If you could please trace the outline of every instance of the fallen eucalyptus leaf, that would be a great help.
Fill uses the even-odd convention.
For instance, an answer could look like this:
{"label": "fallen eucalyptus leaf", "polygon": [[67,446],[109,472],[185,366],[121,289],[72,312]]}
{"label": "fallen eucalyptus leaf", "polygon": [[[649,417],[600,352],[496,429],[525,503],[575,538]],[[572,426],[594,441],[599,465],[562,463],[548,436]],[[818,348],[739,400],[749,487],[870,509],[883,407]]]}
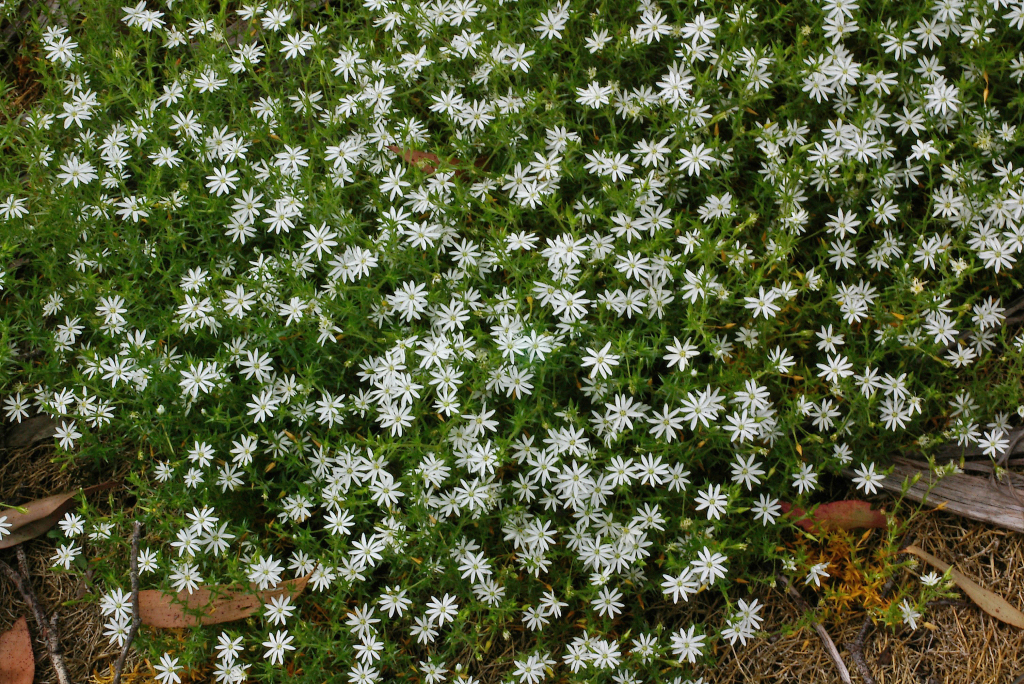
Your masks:
{"label": "fallen eucalyptus leaf", "polygon": [[[11,526],[9,534],[0,539],[0,549],[9,548],[40,535],[52,528],[73,505],[79,491],[72,491],[29,502],[18,507],[0,511],[0,520],[7,518],[5,522]],[[115,487],[116,483],[112,481],[85,488],[81,491],[86,495]]]}
{"label": "fallen eucalyptus leaf", "polygon": [[159,628],[177,628],[224,623],[248,617],[273,598],[287,593],[293,600],[303,591],[312,573],[305,576],[282,582],[275,588],[261,591],[256,590],[252,585],[247,589],[234,585],[201,588],[190,594],[184,590],[175,594],[164,593],[160,590],[145,590],[139,592],[139,611],[141,624]]}
{"label": "fallen eucalyptus leaf", "polygon": [[11,629],[0,635],[0,684],[32,684],[35,671],[35,664],[30,635],[25,617],[20,617]]}

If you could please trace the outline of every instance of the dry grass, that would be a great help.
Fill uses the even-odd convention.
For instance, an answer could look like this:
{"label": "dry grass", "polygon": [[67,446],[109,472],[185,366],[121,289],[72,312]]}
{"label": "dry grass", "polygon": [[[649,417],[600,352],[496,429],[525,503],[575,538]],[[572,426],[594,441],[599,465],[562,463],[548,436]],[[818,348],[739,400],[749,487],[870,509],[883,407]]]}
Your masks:
{"label": "dry grass", "polygon": [[[59,631],[67,668],[73,682],[87,682],[95,669],[104,669],[115,660],[119,649],[108,644],[103,635],[103,620],[96,603],[97,593],[102,593],[103,587],[90,586],[67,574],[52,570],[53,541],[44,536],[24,543],[33,588],[43,608],[48,615],[56,611],[59,616]],[[100,469],[73,464],[64,468],[52,461],[53,445],[41,445],[34,448],[0,452],[0,502],[16,505],[86,485],[95,484],[106,478]],[[55,682],[56,678],[44,644],[29,610],[10,581],[0,580],[0,632],[10,629],[19,617],[27,616],[36,660],[36,682]],[[0,558],[15,568],[16,562],[13,549],[0,551]],[[124,493],[114,493],[115,504],[123,504]],[[97,505],[106,506],[105,500],[96,499]],[[130,659],[129,666],[134,667],[135,663]]]}
{"label": "dry grass", "polygon": [[[914,632],[904,625],[894,631],[879,624],[872,630],[865,656],[879,684],[1009,684],[1024,671],[1024,632],[999,622],[968,603],[931,607],[924,618],[933,628],[921,626]],[[787,636],[780,635],[784,625],[798,620],[800,612],[780,590],[761,598],[766,603],[764,628],[769,637],[734,650],[726,645],[719,648],[717,667],[701,673],[707,682],[715,684],[740,684],[770,682],[839,684],[840,678],[816,634],[809,628]],[[1024,536],[937,511],[921,519],[912,530],[914,543],[960,569],[981,585],[1006,598],[1013,606],[1024,606]],[[845,619],[824,624],[846,663],[854,682],[863,682],[844,644],[855,639],[865,614],[852,611]],[[917,582],[916,575],[908,572],[900,581]]]}

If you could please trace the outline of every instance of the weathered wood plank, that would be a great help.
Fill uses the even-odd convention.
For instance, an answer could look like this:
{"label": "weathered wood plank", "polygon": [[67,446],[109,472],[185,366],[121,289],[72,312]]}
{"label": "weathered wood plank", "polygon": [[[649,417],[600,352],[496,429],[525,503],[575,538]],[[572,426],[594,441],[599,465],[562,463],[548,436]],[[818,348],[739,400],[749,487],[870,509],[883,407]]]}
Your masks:
{"label": "weathered wood plank", "polygon": [[[910,487],[905,495],[912,500],[935,506],[945,504],[944,510],[972,519],[995,524],[1005,528],[1024,533],[1024,506],[1013,496],[1007,483],[1008,477],[1024,501],[1024,476],[1014,473],[1007,473],[1000,482],[993,482],[990,475],[974,475],[970,472],[992,472],[990,464],[972,464],[968,472],[956,473],[937,478],[932,474],[927,463],[897,458],[894,469],[879,485],[882,489],[898,495],[901,491],[905,481],[920,473],[920,480]],[[851,477],[856,474],[848,468],[844,473]]]}

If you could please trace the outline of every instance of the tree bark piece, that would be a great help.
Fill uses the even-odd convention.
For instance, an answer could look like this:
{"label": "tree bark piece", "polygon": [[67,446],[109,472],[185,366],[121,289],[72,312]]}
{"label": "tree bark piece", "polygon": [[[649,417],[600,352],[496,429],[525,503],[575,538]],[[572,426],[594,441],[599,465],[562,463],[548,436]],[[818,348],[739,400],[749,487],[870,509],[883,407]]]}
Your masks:
{"label": "tree bark piece", "polygon": [[[972,471],[993,473],[991,465],[982,463],[966,464],[968,472],[950,474],[939,479],[931,473],[929,465],[925,462],[896,458],[894,471],[877,484],[881,489],[899,495],[905,480],[920,473],[921,479],[909,488],[906,495],[911,500],[937,506],[944,505],[944,510],[972,519],[997,525],[1004,528],[1024,533],[1024,506],[1011,493],[1008,485],[1004,483],[993,483],[989,477],[967,474]],[[1016,473],[1008,473],[1004,476],[1018,490],[1024,489],[1024,476]],[[847,469],[843,473],[852,477],[854,471]],[[934,487],[929,494],[928,489],[933,482]]]}

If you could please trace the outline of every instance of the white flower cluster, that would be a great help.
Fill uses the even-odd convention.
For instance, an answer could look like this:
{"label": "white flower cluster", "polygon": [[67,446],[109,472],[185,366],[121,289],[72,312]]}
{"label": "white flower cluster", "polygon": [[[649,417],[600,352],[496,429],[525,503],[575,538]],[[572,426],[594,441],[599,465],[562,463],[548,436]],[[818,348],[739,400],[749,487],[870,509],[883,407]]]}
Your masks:
{"label": "white flower cluster", "polygon": [[[1024,27],[1024,9],[1001,0],[944,0],[887,7],[891,16],[867,17],[856,0],[793,3],[794,25],[782,29],[755,4],[662,8],[651,0],[609,11],[584,2],[366,1],[357,12],[366,33],[287,2],[244,4],[228,25],[191,7],[124,7],[121,30],[139,41],[159,78],[117,88],[131,58],[63,28],[46,28],[41,44],[61,86],[20,122],[31,189],[4,187],[0,224],[38,252],[48,277],[26,280],[14,266],[0,271],[5,296],[24,307],[27,338],[51,358],[6,394],[3,411],[10,422],[44,411],[58,421],[56,444],[109,457],[109,435],[130,435],[152,453],[143,474],[160,485],[138,495],[157,511],[140,565],[163,588],[190,593],[223,580],[272,589],[291,571],[349,631],[330,636],[353,684],[373,684],[406,669],[432,684],[473,676],[459,657],[469,631],[513,627],[531,641],[505,665],[520,684],[541,684],[558,668],[584,682],[607,674],[620,684],[659,681],[666,654],[690,673],[717,638],[745,644],[759,632],[761,603],[734,584],[756,548],[795,572],[796,560],[773,555],[785,499],[809,501],[824,474],[855,466],[855,484],[871,495],[885,478],[874,460],[940,426],[949,439],[998,459],[1008,455],[1013,416],[987,394],[989,374],[1024,347],[1005,333],[1020,320],[1012,289],[1024,243],[1024,170],[1016,165],[1021,134],[1006,114],[1006,74],[1024,76],[1024,56],[1006,57]],[[285,596],[264,605],[262,629],[219,634],[215,672],[220,682],[244,682],[254,670],[312,657],[318,633]],[[644,605],[689,602],[711,586],[729,598],[724,624],[664,625]],[[70,571],[81,554],[80,534],[110,545],[113,523],[68,514],[53,563]],[[122,644],[131,625],[128,597],[115,587],[100,600],[110,643]],[[185,655],[166,652],[156,669],[163,684],[179,683]],[[803,566],[807,585],[828,582],[827,564]]]}

